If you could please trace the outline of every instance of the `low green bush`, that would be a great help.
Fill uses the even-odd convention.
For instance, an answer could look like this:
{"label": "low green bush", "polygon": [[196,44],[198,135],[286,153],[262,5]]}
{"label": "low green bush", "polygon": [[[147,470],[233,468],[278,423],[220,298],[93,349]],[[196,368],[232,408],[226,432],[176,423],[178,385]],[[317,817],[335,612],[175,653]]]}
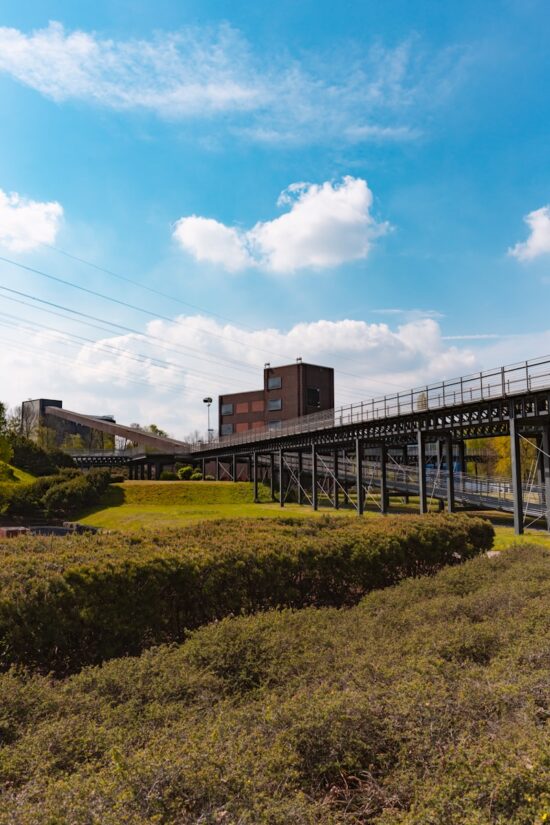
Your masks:
{"label": "low green bush", "polygon": [[185,466],[181,466],[177,471],[178,478],[181,480],[189,480],[194,472],[194,468],[189,465]]}
{"label": "low green bush", "polygon": [[498,558],[478,558],[430,577],[404,581],[397,586],[372,593],[350,610],[321,609],[285,610],[223,620],[194,632],[183,645],[169,645],[88,669],[61,682],[15,669],[0,677],[0,785],[2,789],[0,825],[181,825],[194,822],[214,825],[543,825],[550,820],[550,685],[548,675],[550,660],[550,553],[542,548],[526,547],[501,552]]}
{"label": "low green bush", "polygon": [[190,475],[190,480],[196,481],[204,479],[201,471],[196,470]]}
{"label": "low green bush", "polygon": [[[407,577],[434,573],[444,565],[456,564],[491,547],[494,528],[482,519],[458,516],[393,517],[382,521],[351,521],[346,519],[231,521],[201,523],[185,529],[133,536],[117,535],[78,536],[47,540],[25,537],[0,543],[0,669],[16,663],[47,671],[63,673],[116,656],[135,654],[152,644],[182,639],[187,630],[231,614],[250,613],[275,607],[344,606],[354,605],[366,592],[395,583]],[[48,507],[60,513],[69,496],[82,496],[84,480],[76,479],[47,490]]]}
{"label": "low green bush", "polygon": [[0,460],[0,482],[12,482],[16,480],[16,477],[13,468],[4,462]]}
{"label": "low green bush", "polygon": [[178,478],[178,474],[172,471],[166,471],[166,470],[161,472],[160,476],[160,480],[163,481],[175,481],[179,480]]}
{"label": "low green bush", "polygon": [[207,474],[204,476],[204,480],[207,481],[214,481],[215,479],[215,477],[213,475]]}

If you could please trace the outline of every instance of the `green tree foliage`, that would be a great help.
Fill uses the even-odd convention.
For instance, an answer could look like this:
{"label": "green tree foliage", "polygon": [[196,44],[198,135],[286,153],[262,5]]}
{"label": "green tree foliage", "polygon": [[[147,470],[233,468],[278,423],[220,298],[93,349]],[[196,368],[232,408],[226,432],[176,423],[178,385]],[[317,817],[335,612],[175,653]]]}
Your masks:
{"label": "green tree foliage", "polygon": [[189,465],[185,466],[180,466],[177,470],[177,475],[180,480],[189,480],[194,472],[194,468]]}
{"label": "green tree foliage", "polygon": [[10,463],[13,458],[13,449],[10,443],[8,438],[4,435],[0,435],[0,462],[3,462],[7,464]]}
{"label": "green tree foliage", "polygon": [[7,430],[7,408],[5,404],[0,401],[0,435],[5,435]]}
{"label": "green tree foliage", "polygon": [[527,546],[503,552],[497,559],[483,558],[371,594],[351,610],[318,609],[286,610],[224,620],[194,632],[183,645],[155,648],[136,658],[122,658],[61,681],[13,670],[0,677],[1,732],[0,774],[3,790],[0,825],[138,825],[200,823],[215,825],[508,825],[543,825],[550,819],[550,786],[548,652],[550,582],[547,551]]}
{"label": "green tree foliage", "polygon": [[[510,438],[506,436],[481,439],[472,439],[468,441],[469,450],[477,451],[483,460],[478,464],[477,469],[479,475],[493,477],[502,477],[510,479],[512,474]],[[533,463],[539,458],[534,439],[520,438],[520,456],[523,478],[526,482],[536,470]],[[471,464],[467,471],[472,472]]]}
{"label": "green tree foliage", "polygon": [[47,451],[31,440],[20,435],[9,435],[9,441],[13,451],[12,463],[16,467],[37,476],[54,474],[59,467],[74,467],[74,463],[71,457],[62,451],[57,449]]}
{"label": "green tree foliage", "polygon": [[[116,656],[138,653],[151,644],[182,639],[187,629],[233,614],[246,613],[282,606],[301,608],[309,605],[342,607],[356,603],[363,594],[409,577],[437,571],[446,564],[456,564],[491,547],[494,532],[490,524],[480,519],[458,516],[404,516],[377,522],[351,522],[346,519],[319,519],[314,522],[270,520],[255,523],[253,532],[247,520],[203,523],[189,528],[129,537],[113,534],[52,540],[47,551],[42,540],[27,537],[0,545],[0,667],[14,663],[61,672]],[[84,482],[79,478],[62,484],[45,478],[30,487],[37,487],[42,505],[57,513],[66,509],[69,490],[79,505]],[[22,495],[33,496],[28,489]]]}

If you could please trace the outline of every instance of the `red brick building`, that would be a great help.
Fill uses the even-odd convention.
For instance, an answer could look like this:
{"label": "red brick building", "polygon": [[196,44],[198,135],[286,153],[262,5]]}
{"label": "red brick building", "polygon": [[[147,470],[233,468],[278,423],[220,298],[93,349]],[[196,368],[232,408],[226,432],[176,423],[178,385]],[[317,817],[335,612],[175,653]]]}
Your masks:
{"label": "red brick building", "polygon": [[334,370],[329,367],[307,364],[298,359],[294,364],[277,367],[265,366],[264,373],[263,389],[245,392],[226,394],[219,396],[219,436],[230,435],[266,426],[277,428],[285,421],[334,407]]}

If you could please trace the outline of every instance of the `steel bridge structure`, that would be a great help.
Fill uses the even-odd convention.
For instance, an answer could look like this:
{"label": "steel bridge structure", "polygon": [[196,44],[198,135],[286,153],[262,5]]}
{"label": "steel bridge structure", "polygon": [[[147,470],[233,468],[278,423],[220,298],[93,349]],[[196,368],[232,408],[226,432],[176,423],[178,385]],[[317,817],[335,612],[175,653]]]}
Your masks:
{"label": "steel bridge structure", "polygon": [[[513,511],[515,533],[522,533],[529,513],[545,517],[550,530],[550,357],[544,357],[416,388],[288,421],[277,427],[257,429],[193,445],[146,434],[143,444],[205,466],[215,461],[216,474],[238,479],[238,466],[247,463],[257,499],[262,473],[270,478],[272,492],[277,477],[279,503],[285,505],[285,488],[293,484],[297,500],[318,509],[319,495],[331,485],[333,506],[338,507],[342,493],[361,516],[370,488],[376,488],[382,513],[387,512],[390,492],[418,496],[420,513],[427,513],[430,496],[446,502],[449,512],[458,504]],[[479,480],[475,488],[473,477],[466,477],[466,441],[496,436],[510,437],[511,481]],[[91,426],[139,442],[140,431],[48,406],[46,412]],[[537,451],[536,477],[526,483],[522,473],[520,440],[529,439]],[[350,481],[356,489],[353,497],[349,492]],[[309,478],[307,497],[303,478]]]}

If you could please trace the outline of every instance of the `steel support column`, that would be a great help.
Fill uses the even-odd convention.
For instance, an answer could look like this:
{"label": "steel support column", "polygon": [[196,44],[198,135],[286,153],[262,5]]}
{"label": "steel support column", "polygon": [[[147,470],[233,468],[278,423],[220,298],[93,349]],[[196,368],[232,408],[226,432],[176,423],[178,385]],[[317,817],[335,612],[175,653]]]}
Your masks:
{"label": "steel support column", "polygon": [[364,492],[363,488],[362,455],[362,444],[360,439],[356,437],[355,442],[356,472],[357,509],[357,515],[362,516],[364,509]]}
{"label": "steel support column", "polygon": [[281,507],[284,507],[284,457],[283,450],[279,448],[279,502]]}
{"label": "steel support column", "polygon": [[418,429],[417,436],[418,458],[417,457],[418,466],[419,510],[420,514],[425,514],[428,510],[426,484],[425,441],[426,443],[425,433]]}
{"label": "steel support column", "polygon": [[216,467],[215,471],[216,481],[220,481],[220,459],[216,456],[215,463],[215,467]]}
{"label": "steel support column", "polygon": [[453,447],[452,437],[449,433],[446,440],[446,456],[447,478],[447,506],[448,512],[454,512],[455,508],[454,481]]}
{"label": "steel support column", "polygon": [[382,444],[380,448],[380,468],[381,472],[380,493],[380,508],[382,514],[387,514],[389,501],[387,482],[387,448],[385,444]]}
{"label": "steel support column", "polygon": [[202,475],[202,480],[205,480],[206,472],[206,461],[203,457],[203,459],[201,459],[201,463],[202,471],[201,469]]}
{"label": "steel support column", "polygon": [[147,480],[151,480],[152,478],[152,466],[150,462],[148,462],[147,465]]}
{"label": "steel support column", "polygon": [[339,508],[339,454],[338,450],[334,450],[333,455],[334,486],[334,507],[337,511]]}
{"label": "steel support column", "polygon": [[514,522],[514,530],[516,534],[522,534],[524,531],[523,516],[523,496],[521,466],[520,447],[520,438],[515,417],[512,413],[510,420],[510,438],[512,477],[513,504]]}
{"label": "steel support column", "polygon": [[548,531],[550,531],[550,425],[544,425],[542,432],[542,437],[541,444],[543,452],[542,458],[544,481],[544,489],[547,527]]}
{"label": "steel support column", "polygon": [[311,456],[312,464],[311,474],[312,478],[312,507],[315,512],[318,508],[318,496],[317,473],[317,456],[316,449],[315,445],[312,445],[312,452]]}
{"label": "steel support column", "polygon": [[270,456],[270,487],[271,499],[273,502],[276,500],[275,493],[275,458],[273,453],[271,451]]}
{"label": "steel support column", "polygon": [[254,495],[253,497],[254,503],[259,503],[258,488],[258,458],[257,453],[258,452],[254,451],[253,456],[253,491]]}
{"label": "steel support column", "polygon": [[237,481],[237,461],[236,454],[232,454],[231,463],[231,471],[233,483]]}
{"label": "steel support column", "polygon": [[303,456],[301,451],[299,450],[297,460],[297,502],[300,506],[303,502],[302,480],[303,476]]}

